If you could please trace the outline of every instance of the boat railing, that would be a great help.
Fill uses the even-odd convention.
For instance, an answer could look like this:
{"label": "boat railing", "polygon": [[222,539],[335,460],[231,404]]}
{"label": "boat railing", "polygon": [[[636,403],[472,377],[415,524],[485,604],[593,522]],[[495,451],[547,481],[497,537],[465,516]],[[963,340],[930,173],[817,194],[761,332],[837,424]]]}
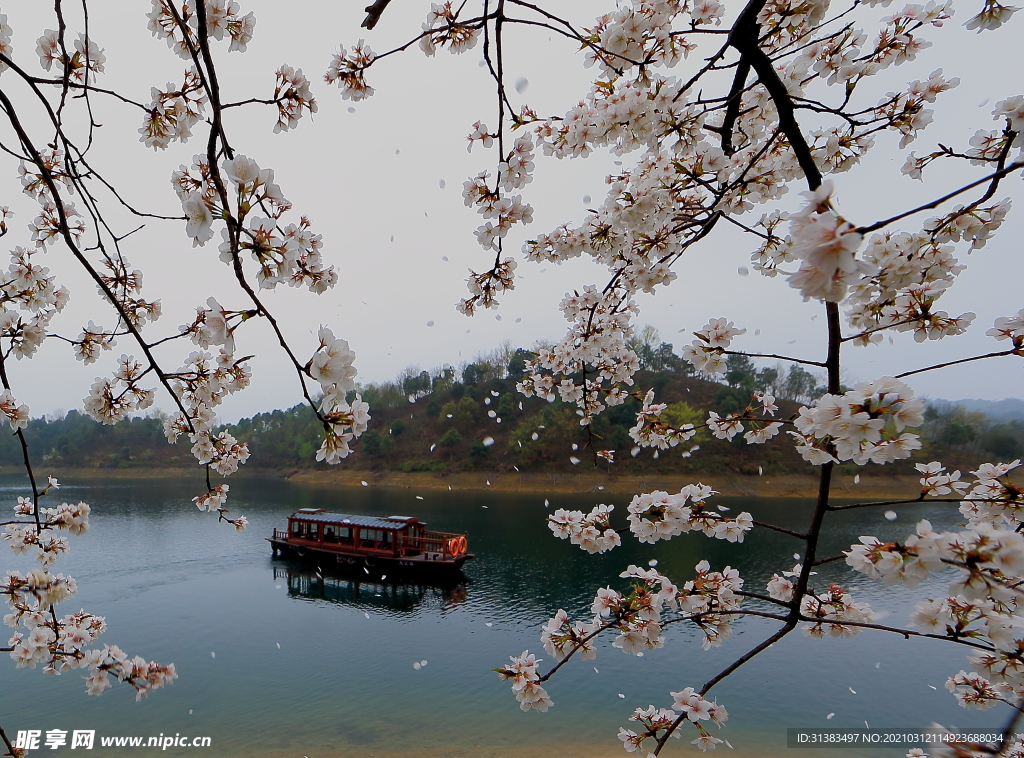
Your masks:
{"label": "boat railing", "polygon": [[425,531],[419,534],[401,536],[399,542],[399,548],[427,553],[438,553],[455,557],[465,551],[465,536],[461,534],[433,531]]}

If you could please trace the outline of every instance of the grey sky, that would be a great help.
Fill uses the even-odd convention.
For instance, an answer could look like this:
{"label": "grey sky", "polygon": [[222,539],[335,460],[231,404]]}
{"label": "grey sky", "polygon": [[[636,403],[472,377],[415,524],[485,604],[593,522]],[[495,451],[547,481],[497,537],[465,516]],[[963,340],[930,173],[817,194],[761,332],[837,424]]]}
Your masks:
{"label": "grey sky", "polygon": [[[265,106],[231,109],[226,124],[234,148],[274,171],[285,194],[324,237],[325,258],[339,269],[341,282],[323,297],[285,288],[268,296],[268,303],[285,323],[299,357],[309,357],[321,322],[352,343],[362,381],[389,379],[405,366],[457,363],[508,338],[521,346],[559,337],[566,327],[556,305],[567,288],[605,281],[605,271],[580,260],[561,266],[520,264],[518,290],[505,296],[501,309],[466,319],[452,307],[465,293],[466,268],[489,265],[472,234],[480,218],[462,204],[462,181],[481,170],[492,170],[498,153],[477,148],[467,155],[465,137],[476,119],[495,127],[494,94],[479,62],[480,47],[464,55],[426,58],[414,48],[379,64],[368,75],[378,93],[360,104],[346,101],[321,78],[336,47],[363,38],[379,53],[415,34],[430,5],[395,2],[372,33],[359,28],[363,3],[239,1],[259,19],[247,54],[227,53],[227,44],[215,45],[225,101],[271,96],[274,71],[282,62],[303,69],[312,82],[321,112],[289,134],[272,135],[275,109]],[[733,344],[738,349],[820,359],[824,326],[820,304],[806,303],[783,281],[743,275],[752,245],[737,234],[723,233],[689,255],[676,269],[680,278],[673,286],[641,299],[638,326],[651,322],[677,349],[710,317],[726,316],[749,331]],[[952,22],[924,33],[936,46],[886,75],[891,89],[940,67],[963,82],[936,105],[936,122],[913,146],[921,155],[940,142],[962,147],[977,128],[998,128],[989,115],[995,101],[1021,92],[1020,18],[999,32],[976,35],[961,28],[973,6],[962,2]],[[998,348],[984,333],[996,318],[1022,308],[1019,206],[993,242],[963,261],[970,266],[942,303],[951,314],[974,310],[979,316],[966,336],[918,346],[907,333],[878,347],[848,350],[849,378],[864,380]],[[214,244],[193,250],[180,222],[154,222],[127,242],[126,255],[148,275],[144,296],[163,299],[164,317],[147,331],[151,336],[169,334],[212,294],[227,308],[247,306],[233,291]],[[168,180],[172,170],[205,148],[201,139],[156,154],[138,141],[141,111],[98,98],[100,129],[95,160],[136,205],[158,212],[181,212]],[[147,2],[105,2],[91,9],[93,36],[106,51],[108,72],[99,83],[148,103],[149,87],[180,79],[184,64],[146,30]],[[864,223],[943,193],[957,178],[981,174],[932,172],[926,185],[899,176],[898,137],[885,135],[862,168],[835,177],[841,209],[853,222]],[[509,34],[509,81],[525,76],[531,84],[518,98],[542,113],[561,114],[586,94],[589,73],[571,45],[538,30],[519,28]],[[514,251],[525,238],[583,218],[585,194],[599,204],[613,156],[597,155],[587,160],[559,161],[539,157],[535,181],[523,193],[535,209],[535,223],[509,240]],[[102,362],[86,367],[72,359],[68,346],[51,339],[37,358],[14,366],[14,394],[37,414],[79,407],[94,376],[108,373],[114,357],[133,347],[125,337]],[[240,333],[239,353],[255,353],[253,386],[220,409],[225,420],[299,402],[297,382],[261,324]],[[996,398],[1022,395],[1021,362],[1002,359],[916,377],[912,386],[929,396]],[[55,248],[45,262],[72,291],[72,303],[54,327],[73,337],[88,319],[109,327],[114,322],[81,275],[68,275],[68,254]],[[54,25],[44,4],[0,5],[14,31],[15,55],[28,70],[36,71],[35,39]],[[29,242],[25,227],[34,215],[33,204],[20,194],[15,163],[5,155],[0,161],[7,189],[0,200],[17,212],[7,247]],[[580,24],[589,24],[600,7],[593,3],[550,3]],[[162,355],[172,369],[190,350],[180,343]],[[1012,178],[996,197],[1020,196],[1020,178]],[[134,226],[132,219],[117,214],[121,232]],[[22,96],[9,73],[0,82]],[[794,187],[786,203],[798,205]],[[885,93],[872,83],[872,98]]]}

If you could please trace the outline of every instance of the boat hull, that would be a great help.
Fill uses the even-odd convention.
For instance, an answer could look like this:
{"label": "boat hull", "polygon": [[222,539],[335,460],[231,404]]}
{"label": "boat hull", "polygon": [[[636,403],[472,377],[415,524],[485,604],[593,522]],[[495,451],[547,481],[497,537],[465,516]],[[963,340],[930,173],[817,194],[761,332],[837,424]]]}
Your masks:
{"label": "boat hull", "polygon": [[473,554],[465,553],[456,557],[449,557],[433,560],[423,554],[415,556],[396,556],[344,551],[336,548],[328,549],[302,544],[294,544],[284,539],[267,538],[276,555],[315,563],[319,565],[337,565],[341,567],[362,567],[374,571],[433,572],[456,571],[462,568],[465,562],[474,558]]}

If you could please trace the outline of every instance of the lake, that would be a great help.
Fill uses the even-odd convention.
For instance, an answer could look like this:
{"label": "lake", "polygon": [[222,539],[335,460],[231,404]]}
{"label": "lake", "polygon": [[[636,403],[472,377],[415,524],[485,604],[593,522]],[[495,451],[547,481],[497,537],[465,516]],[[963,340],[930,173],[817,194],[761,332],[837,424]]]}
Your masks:
{"label": "lake", "polygon": [[[200,755],[290,758],[352,757],[624,756],[616,734],[636,706],[671,707],[670,691],[700,684],[776,629],[777,622],[749,617],[735,622],[733,637],[717,649],[703,651],[697,634],[680,624],[667,628],[665,647],[635,659],[603,642],[594,661],[572,661],[546,686],[555,706],[545,714],[520,712],[507,684],[491,671],[527,648],[551,664],[539,641],[540,626],[561,607],[575,619],[586,618],[596,587],[624,587],[617,575],[629,565],[658,560],[658,570],[682,584],[700,559],[740,569],[748,590],[762,592],[771,573],[792,568],[798,540],[755,527],[741,546],[690,534],[651,546],[628,539],[612,552],[594,557],[550,535],[544,513],[557,507],[588,509],[603,498],[591,494],[546,496],[367,488],[343,489],[252,479],[232,480],[230,507],[250,520],[249,528],[240,534],[190,505],[200,486],[197,481],[154,479],[61,487],[60,498],[92,504],[91,529],[53,569],[76,577],[80,594],[60,607],[65,614],[83,608],[109,620],[101,643],[116,644],[130,654],[177,665],[179,679],[136,704],[131,688],[116,685],[101,697],[86,696],[81,671],[52,677],[5,662],[0,670],[0,723],[9,734],[25,729],[93,729],[99,735],[209,735],[213,744]],[[788,727],[920,728],[935,722],[967,728],[995,727],[1006,720],[1003,711],[964,711],[943,687],[946,677],[968,666],[964,647],[870,631],[849,639],[810,640],[795,632],[717,686],[712,693],[731,713],[721,731],[740,757],[793,755],[785,744]],[[322,580],[307,566],[273,558],[266,537],[300,506],[367,515],[416,515],[433,529],[469,533],[469,548],[478,558],[465,565],[465,581],[446,586],[424,586],[326,574]],[[959,513],[947,504],[897,506],[898,520],[886,522],[880,509],[858,509],[836,516],[820,555],[836,554],[863,535],[906,536],[921,517],[938,529],[954,527]],[[917,598],[941,596],[951,576],[934,577],[915,591],[884,586],[835,562],[821,568],[821,584],[835,578],[894,625],[903,625]],[[722,500],[718,502],[782,526],[803,529],[811,504],[808,500]],[[796,758],[904,755],[907,749],[823,750],[797,749]],[[699,755],[689,730],[662,755]],[[3,547],[0,570],[31,566]],[[21,491],[10,477],[1,488],[10,504]],[[623,522],[628,497],[607,495]],[[123,755],[126,750],[97,744],[91,755]],[[196,749],[168,748],[166,755],[190,753]]]}

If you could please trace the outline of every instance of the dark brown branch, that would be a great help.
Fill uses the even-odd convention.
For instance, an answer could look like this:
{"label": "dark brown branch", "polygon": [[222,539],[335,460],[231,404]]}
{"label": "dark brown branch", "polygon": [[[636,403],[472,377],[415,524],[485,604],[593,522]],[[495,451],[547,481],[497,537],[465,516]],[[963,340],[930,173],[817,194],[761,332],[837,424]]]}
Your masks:
{"label": "dark brown branch", "polygon": [[376,0],[373,4],[364,8],[367,15],[360,26],[369,30],[374,29],[380,18],[380,17],[391,1],[392,0]]}
{"label": "dark brown branch", "polygon": [[926,210],[933,209],[967,191],[984,183],[997,180],[1014,171],[1024,168],[1024,164],[1015,161],[1009,166],[968,184],[950,193],[930,202],[871,225],[860,227],[855,230],[859,233],[864,234],[880,229],[902,219]]}
{"label": "dark brown branch", "polygon": [[1024,355],[1024,349],[1018,347],[1009,350],[991,353],[942,363],[919,369],[897,374],[895,378],[901,378],[932,370],[989,358],[1006,356],[1011,355]]}

